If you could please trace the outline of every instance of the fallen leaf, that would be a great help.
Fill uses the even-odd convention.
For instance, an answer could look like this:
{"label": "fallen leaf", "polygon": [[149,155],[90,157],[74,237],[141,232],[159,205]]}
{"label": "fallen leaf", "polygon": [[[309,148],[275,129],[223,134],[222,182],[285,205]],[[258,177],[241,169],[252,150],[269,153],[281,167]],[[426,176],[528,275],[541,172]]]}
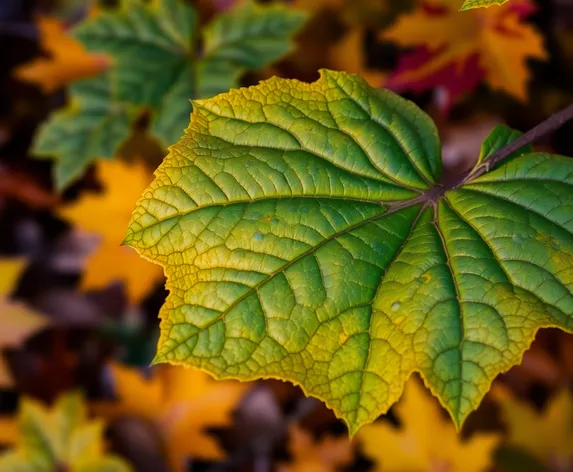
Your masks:
{"label": "fallen leaf", "polygon": [[50,93],[76,80],[83,79],[96,75],[107,68],[107,61],[104,56],[88,53],[81,43],[69,34],[65,25],[59,20],[43,16],[38,18],[37,22],[40,33],[41,46],[51,57],[39,57],[17,68],[14,72],[15,76],[22,80],[36,84],[46,93]]}
{"label": "fallen leaf", "polygon": [[10,417],[0,417],[0,445],[12,445],[16,443],[18,439],[18,427],[17,423],[15,419]]}
{"label": "fallen leaf", "polygon": [[292,455],[292,462],[288,464],[281,464],[279,467],[279,472],[329,472],[338,470],[338,468],[349,464],[353,458],[353,447],[351,441],[346,437],[341,438],[327,437],[318,442],[314,441],[311,435],[300,428],[295,426],[290,431],[290,435],[289,448]]}
{"label": "fallen leaf", "polygon": [[395,410],[402,427],[397,428],[386,422],[379,422],[364,427],[357,436],[362,444],[367,457],[376,462],[375,470],[393,472],[460,471],[469,472],[485,470],[492,465],[492,453],[502,439],[497,434],[476,434],[466,441],[461,439],[452,423],[444,419],[438,403],[413,378],[406,385],[404,394]]}
{"label": "fallen leaf", "polygon": [[162,270],[158,265],[148,263],[137,256],[136,252],[127,247],[120,246],[125,229],[130,219],[133,204],[151,180],[151,174],[141,162],[130,164],[117,160],[103,160],[98,163],[97,170],[98,177],[104,188],[102,193],[85,194],[76,202],[61,209],[60,214],[66,219],[84,231],[96,233],[101,237],[101,242],[95,252],[88,258],[81,285],[82,291],[102,288],[115,281],[124,282],[130,302],[138,303],[161,278]]}
{"label": "fallen leaf", "polygon": [[190,457],[208,460],[220,459],[225,455],[214,439],[204,430],[208,427],[224,427],[231,423],[231,413],[249,386],[240,382],[230,381],[217,382],[204,372],[194,369],[166,366],[160,366],[153,369],[150,376],[146,377],[141,371],[112,363],[111,368],[117,399],[116,403],[96,405],[96,410],[109,417],[129,414],[142,417],[154,423],[161,432],[173,470],[183,471],[186,460]]}
{"label": "fallen leaf", "polygon": [[88,420],[83,397],[75,392],[61,396],[52,408],[48,409],[38,402],[30,398],[24,398],[21,403],[17,421],[19,434],[15,448],[0,455],[0,471],[22,471],[49,472],[64,470],[71,472],[105,471],[110,472],[127,472],[132,469],[122,458],[104,453],[103,429],[105,424],[100,420]]}
{"label": "fallen leaf", "polygon": [[[22,304],[9,300],[9,296],[15,287],[26,265],[26,261],[22,259],[0,259],[0,349],[7,348],[15,348],[20,346],[26,338],[43,328],[48,324],[48,320]],[[0,387],[10,387],[13,383],[13,378],[5,361],[0,354]]]}
{"label": "fallen leaf", "polygon": [[508,444],[518,447],[528,452],[547,465],[559,471],[573,470],[573,395],[567,389],[563,389],[550,400],[543,411],[537,411],[529,405],[514,398],[510,392],[502,387],[494,389],[494,396],[497,400],[501,409],[502,418],[507,428]]}
{"label": "fallen leaf", "polygon": [[388,79],[385,85],[396,90],[411,89],[415,91],[437,88],[446,96],[442,101],[445,110],[465,93],[473,91],[483,79],[493,88],[501,90],[522,101],[526,101],[529,76],[527,58],[546,59],[547,55],[543,43],[543,39],[533,26],[523,22],[534,10],[531,0],[519,0],[500,7],[473,10],[460,14],[454,0],[420,0],[418,8],[414,12],[400,17],[394,25],[382,33],[382,38],[393,41],[404,47],[415,49],[403,55],[396,70]]}
{"label": "fallen leaf", "polygon": [[528,145],[492,167],[483,161],[519,135],[507,127],[495,127],[483,144],[481,164],[446,188],[438,184],[442,176],[441,144],[434,122],[414,104],[388,90],[372,88],[356,74],[322,70],[314,83],[276,78],[198,102],[184,138],[173,146],[137,205],[124,242],[166,268],[168,296],[159,314],[161,330],[155,362],[202,368],[218,378],[234,378],[246,381],[272,377],[298,384],[307,395],[320,399],[347,424],[351,436],[384,413],[399,399],[405,380],[418,371],[459,428],[482,401],[496,375],[519,363],[539,328],[572,329],[573,306],[568,306],[573,265],[570,210],[573,206],[573,160],[565,156],[532,152]]}

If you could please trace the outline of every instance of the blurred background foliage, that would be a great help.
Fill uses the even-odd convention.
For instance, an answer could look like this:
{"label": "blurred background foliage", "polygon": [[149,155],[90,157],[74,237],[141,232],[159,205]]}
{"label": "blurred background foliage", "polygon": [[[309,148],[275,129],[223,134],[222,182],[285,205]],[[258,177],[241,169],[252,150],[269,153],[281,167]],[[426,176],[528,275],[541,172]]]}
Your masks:
{"label": "blurred background foliage", "polygon": [[[498,378],[491,392],[459,434],[417,377],[411,380],[400,403],[350,442],[344,425],[320,402],[304,397],[298,388],[272,379],[253,383],[217,382],[202,372],[166,366],[149,368],[158,334],[157,313],[165,298],[162,270],[120,245],[132,208],[172,141],[181,134],[191,108],[187,98],[203,98],[238,85],[248,86],[273,75],[315,81],[321,67],[360,73],[375,87],[388,87],[415,101],[436,121],[443,142],[444,182],[470,166],[477,158],[481,142],[497,122],[525,131],[573,101],[573,3],[569,0],[513,0],[503,6],[458,13],[462,0],[289,0],[259,3],[255,19],[244,12],[253,5],[231,0],[164,1],[161,7],[186,29],[185,17],[196,22],[181,63],[193,69],[194,89],[173,79],[151,99],[126,99],[118,92],[127,73],[149,87],[167,78],[161,53],[150,49],[125,50],[105,43],[106,32],[75,34],[118,6],[111,0],[1,0],[0,7],[2,82],[0,88],[0,417],[0,471],[306,471],[365,470],[453,472],[458,471],[573,471],[573,336],[556,330],[542,330],[521,364]],[[537,149],[573,156],[573,123],[536,144]],[[124,5],[125,12],[146,8],[152,23],[157,11],[138,0]],[[47,129],[65,113],[71,114],[62,128],[46,138]],[[126,121],[101,127],[93,116],[104,121],[125,112]],[[265,8],[274,9],[272,22],[259,20]],[[92,95],[94,83],[109,95]],[[228,48],[228,38],[238,39],[237,47]]]}

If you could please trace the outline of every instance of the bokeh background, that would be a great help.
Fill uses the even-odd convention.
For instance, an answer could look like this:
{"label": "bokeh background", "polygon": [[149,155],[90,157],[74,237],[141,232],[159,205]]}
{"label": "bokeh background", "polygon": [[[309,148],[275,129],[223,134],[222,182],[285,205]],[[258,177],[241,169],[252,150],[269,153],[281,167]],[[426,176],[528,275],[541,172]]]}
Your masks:
{"label": "bokeh background", "polygon": [[[69,104],[74,85],[106,73],[112,65],[107,56],[87,51],[73,35],[73,28],[116,4],[109,0],[0,0],[0,325],[0,454],[20,454],[28,468],[0,459],[0,472],[51,471],[293,471],[310,472],[378,470],[411,472],[500,471],[573,471],[573,335],[555,330],[542,330],[520,364],[498,378],[479,409],[471,415],[460,434],[414,375],[400,403],[350,441],[345,426],[325,406],[289,384],[272,380],[249,383],[217,382],[202,372],[165,366],[150,368],[158,335],[158,312],[166,296],[161,268],[139,258],[131,249],[119,246],[136,200],[166,153],[165,144],[148,132],[150,112],[143,106],[130,134],[111,159],[92,159],[63,187],[54,177],[59,160],[35,152],[40,129]],[[442,140],[446,182],[476,162],[481,143],[495,124],[503,123],[524,132],[573,102],[573,0],[513,0],[501,7],[460,12],[461,0],[284,0],[284,7],[308,14],[289,52],[261,67],[242,68],[236,85],[251,85],[274,75],[308,81],[316,80],[320,67],[359,73],[374,87],[389,87],[417,103],[436,121]],[[240,7],[243,2],[230,0],[190,0],[185,2],[197,12],[199,29]],[[537,149],[573,156],[573,122],[535,143]]]}

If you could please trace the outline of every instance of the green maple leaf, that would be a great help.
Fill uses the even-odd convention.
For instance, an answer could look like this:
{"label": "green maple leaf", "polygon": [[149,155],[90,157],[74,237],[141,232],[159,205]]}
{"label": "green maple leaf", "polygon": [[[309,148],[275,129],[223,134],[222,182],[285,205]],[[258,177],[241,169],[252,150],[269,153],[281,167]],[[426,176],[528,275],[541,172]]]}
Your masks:
{"label": "green maple leaf", "polygon": [[[57,187],[62,188],[81,175],[87,165],[97,159],[116,155],[120,145],[129,135],[129,125],[145,110],[151,110],[150,132],[165,147],[179,139],[188,123],[191,110],[190,99],[206,98],[218,94],[238,85],[239,80],[247,70],[258,70],[279,59],[293,49],[292,37],[304,24],[306,17],[304,13],[278,5],[263,6],[247,2],[216,18],[200,32],[194,8],[176,0],[157,0],[147,3],[137,0],[124,0],[118,9],[104,11],[76,27],[73,33],[89,51],[107,55],[111,60],[108,89],[96,91],[83,85],[73,86],[71,90],[72,107],[55,113],[41,131],[35,150],[39,154],[53,156],[56,160]],[[61,143],[62,136],[74,136],[70,142]],[[113,126],[117,127],[109,136],[102,132]]]}
{"label": "green maple leaf", "polygon": [[0,470],[14,472],[52,472],[58,470],[64,470],[72,472],[128,472],[132,469],[125,461],[116,456],[104,454],[103,424],[99,421],[88,421],[83,397],[74,393],[61,396],[50,411],[33,399],[25,399],[21,402],[18,423],[20,441],[16,449],[0,454]]}
{"label": "green maple leaf", "polygon": [[[451,415],[458,428],[482,399],[496,375],[518,363],[540,327],[553,326],[573,330],[573,192],[573,159],[531,152],[517,156],[480,177],[469,178],[460,188],[446,189],[438,185],[441,172],[440,143],[434,123],[415,105],[386,90],[374,90],[356,75],[322,71],[320,80],[312,84],[274,78],[252,87],[195,102],[190,127],[156,172],[156,178],[138,202],[125,241],[145,257],[165,267],[170,294],[162,310],[161,336],[155,361],[199,367],[220,378],[252,379],[274,377],[300,384],[307,394],[323,399],[348,425],[352,434],[384,412],[400,397],[406,379],[417,370]],[[516,134],[500,126],[485,143],[481,155],[488,156]]]}
{"label": "green maple leaf", "polygon": [[461,11],[477,8],[483,7],[487,8],[495,5],[499,6],[505,4],[510,0],[465,0],[461,8]]}
{"label": "green maple leaf", "polygon": [[114,158],[118,149],[130,134],[132,125],[138,114],[138,110],[131,104],[112,101],[110,94],[111,82],[108,74],[94,78],[75,82],[70,88],[70,106],[54,114],[52,118],[41,126],[35,138],[34,151],[39,156],[57,159],[54,169],[55,184],[59,188],[63,188],[82,175],[88,165],[96,158]]}

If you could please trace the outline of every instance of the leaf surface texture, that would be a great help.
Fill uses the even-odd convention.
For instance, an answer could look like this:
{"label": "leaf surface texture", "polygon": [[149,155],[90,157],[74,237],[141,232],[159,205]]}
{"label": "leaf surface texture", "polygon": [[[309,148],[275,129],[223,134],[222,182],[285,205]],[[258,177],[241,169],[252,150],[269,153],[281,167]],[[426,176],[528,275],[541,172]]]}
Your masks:
{"label": "leaf surface texture", "polygon": [[323,400],[347,423],[352,433],[387,410],[400,396],[406,379],[417,370],[459,426],[483,398],[495,376],[519,362],[539,327],[556,326],[570,331],[573,327],[573,219],[573,160],[543,153],[526,153],[440,197],[438,183],[441,171],[440,144],[435,126],[417,106],[388,91],[372,89],[361,77],[323,70],[320,80],[311,84],[274,78],[259,85],[194,103],[193,118],[184,138],[175,145],[138,203],[124,241],[165,268],[170,294],[161,312],[161,334],[156,361],[200,367],[218,377],[250,380],[275,376],[301,385],[307,393]]}

